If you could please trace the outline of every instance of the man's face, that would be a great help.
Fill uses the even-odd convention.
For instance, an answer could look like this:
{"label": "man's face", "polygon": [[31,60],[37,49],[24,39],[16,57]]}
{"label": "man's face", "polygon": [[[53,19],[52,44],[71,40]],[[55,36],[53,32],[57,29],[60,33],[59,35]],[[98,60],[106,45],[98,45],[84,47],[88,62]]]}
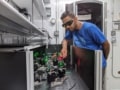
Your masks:
{"label": "man's face", "polygon": [[74,31],[75,27],[75,20],[69,16],[68,16],[63,19],[62,20],[63,24],[61,25],[66,29],[67,29],[71,31]]}

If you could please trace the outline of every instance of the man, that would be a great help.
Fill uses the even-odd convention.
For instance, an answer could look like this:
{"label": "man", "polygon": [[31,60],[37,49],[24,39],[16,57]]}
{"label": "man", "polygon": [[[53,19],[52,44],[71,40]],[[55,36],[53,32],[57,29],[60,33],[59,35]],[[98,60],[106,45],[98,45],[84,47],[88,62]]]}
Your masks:
{"label": "man", "polygon": [[103,54],[102,67],[105,68],[106,66],[106,61],[108,57],[110,46],[108,41],[101,31],[96,25],[89,22],[83,22],[79,21],[77,17],[72,13],[68,12],[64,12],[61,17],[61,19],[63,23],[62,27],[63,26],[65,28],[66,32],[65,36],[62,42],[62,47],[61,54],[63,58],[66,58],[67,56],[67,45],[69,40],[73,40],[74,45],[78,48],[82,48],[92,50],[102,50]]}

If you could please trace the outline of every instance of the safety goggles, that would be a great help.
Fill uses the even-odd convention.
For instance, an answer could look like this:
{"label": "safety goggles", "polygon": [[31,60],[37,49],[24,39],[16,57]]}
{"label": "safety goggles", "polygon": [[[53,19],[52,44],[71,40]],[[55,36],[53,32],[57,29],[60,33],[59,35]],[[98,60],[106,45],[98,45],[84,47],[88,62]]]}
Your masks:
{"label": "safety goggles", "polygon": [[61,25],[64,27],[71,26],[71,25],[73,22],[73,20],[71,20],[69,21],[64,24]]}

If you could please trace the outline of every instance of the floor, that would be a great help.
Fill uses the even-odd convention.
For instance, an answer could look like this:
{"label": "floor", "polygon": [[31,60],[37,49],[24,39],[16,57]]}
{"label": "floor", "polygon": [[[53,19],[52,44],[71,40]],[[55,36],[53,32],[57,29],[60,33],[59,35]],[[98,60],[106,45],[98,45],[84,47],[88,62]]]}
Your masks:
{"label": "floor", "polygon": [[89,90],[84,83],[77,73],[73,71],[69,70],[66,72],[66,74],[68,77],[64,82],[63,84],[55,87],[50,88],[49,85],[45,82],[43,82],[43,84],[39,86],[36,87],[35,90]]}

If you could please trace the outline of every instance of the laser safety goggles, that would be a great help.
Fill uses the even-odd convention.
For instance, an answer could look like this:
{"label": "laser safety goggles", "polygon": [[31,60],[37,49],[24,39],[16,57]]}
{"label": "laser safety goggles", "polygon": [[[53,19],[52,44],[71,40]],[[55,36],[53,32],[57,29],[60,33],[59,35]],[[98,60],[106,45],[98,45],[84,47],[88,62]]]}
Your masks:
{"label": "laser safety goggles", "polygon": [[64,24],[61,25],[64,27],[71,26],[73,22],[73,20],[71,20],[69,21]]}

